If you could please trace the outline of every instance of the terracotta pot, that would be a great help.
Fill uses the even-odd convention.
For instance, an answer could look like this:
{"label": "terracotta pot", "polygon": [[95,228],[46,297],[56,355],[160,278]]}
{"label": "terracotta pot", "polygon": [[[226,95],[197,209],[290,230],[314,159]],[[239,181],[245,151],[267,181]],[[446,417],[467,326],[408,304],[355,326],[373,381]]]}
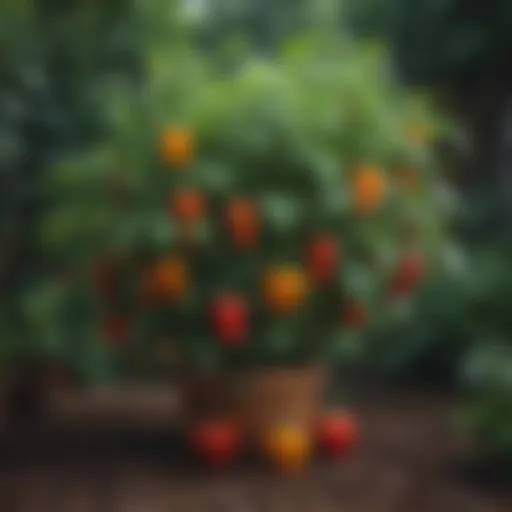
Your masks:
{"label": "terracotta pot", "polygon": [[237,416],[249,440],[258,443],[269,430],[277,425],[288,423],[300,428],[311,430],[321,412],[326,374],[322,367],[313,366],[285,369],[264,369],[255,371],[241,378],[237,386]]}
{"label": "terracotta pot", "polygon": [[233,381],[230,376],[224,375],[206,376],[192,375],[188,375],[183,379],[182,388],[181,404],[184,419],[187,423],[200,421],[209,419],[228,418],[232,418],[235,412],[234,403],[234,390]]}

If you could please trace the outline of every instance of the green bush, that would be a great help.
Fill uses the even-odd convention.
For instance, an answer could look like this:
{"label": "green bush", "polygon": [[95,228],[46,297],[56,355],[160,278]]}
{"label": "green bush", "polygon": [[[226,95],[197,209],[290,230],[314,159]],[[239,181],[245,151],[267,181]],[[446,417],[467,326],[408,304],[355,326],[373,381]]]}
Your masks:
{"label": "green bush", "polygon": [[456,0],[419,0],[412,2],[405,0],[392,0],[385,2],[378,0],[352,0],[345,3],[346,21],[357,34],[383,38],[390,45],[402,76],[411,83],[453,85],[466,89],[468,80],[476,80],[481,83],[498,77],[506,79],[508,57],[506,49],[510,47],[510,27],[512,23],[512,4],[506,1],[476,2],[467,3]]}
{"label": "green bush", "polygon": [[512,320],[509,307],[512,300],[512,279],[509,269],[510,253],[504,249],[500,251],[489,251],[478,258],[479,282],[472,312],[472,323],[475,340],[472,348],[463,361],[461,372],[463,388],[466,393],[465,403],[460,409],[460,428],[474,440],[481,455],[512,464]]}
{"label": "green bush", "polygon": [[392,379],[433,382],[453,382],[458,376],[461,358],[471,344],[474,334],[468,319],[471,308],[472,277],[474,269],[471,261],[462,247],[449,246],[444,249],[444,267],[441,273],[425,282],[419,290],[413,301],[396,309],[378,329],[374,334],[364,353],[365,364],[380,376]]}
{"label": "green bush", "polygon": [[103,84],[114,76],[135,81],[139,74],[135,44],[137,40],[136,27],[126,1],[99,2],[95,1],[81,2],[49,0],[7,0],[0,5],[0,164],[0,257],[1,261],[0,290],[0,305],[5,317],[1,329],[8,333],[2,337],[4,345],[14,345],[10,356],[2,359],[12,362],[27,357],[39,357],[44,350],[38,341],[37,331],[27,327],[32,321],[26,317],[25,296],[33,288],[38,288],[40,281],[53,271],[50,261],[46,260],[33,227],[45,206],[37,188],[41,173],[56,159],[72,149],[87,147],[105,134],[106,127],[99,101]]}
{"label": "green bush", "polygon": [[[65,265],[73,287],[83,300],[82,317],[73,323],[78,339],[95,347],[103,343],[104,351],[128,370],[152,355],[159,345],[178,345],[182,357],[197,370],[239,369],[271,364],[288,365],[334,359],[357,345],[360,334],[394,307],[394,291],[404,300],[427,268],[434,276],[442,270],[440,251],[445,237],[442,169],[429,144],[437,134],[438,121],[422,99],[406,97],[395,81],[380,48],[363,46],[326,35],[288,41],[277,56],[263,59],[249,52],[241,68],[221,72],[212,58],[205,60],[186,43],[159,44],[157,39],[144,48],[147,67],[147,88],[141,97],[129,89],[116,88],[106,97],[105,112],[111,115],[113,133],[97,151],[71,154],[45,175],[44,190],[49,203],[55,206],[43,220],[41,237],[56,265]],[[250,252],[241,251],[226,232],[225,210],[234,198],[248,201],[255,209],[262,236]],[[210,310],[225,293],[248,309],[250,324],[239,345],[231,346],[212,326]],[[305,258],[312,239],[326,234],[339,252],[328,283],[318,287],[311,279]],[[285,281],[306,292],[290,315],[275,313],[262,278],[267,269],[286,275]],[[111,263],[116,279],[115,291],[106,295],[95,289],[93,262]],[[411,254],[414,277],[407,290],[395,290],[395,277]],[[148,304],[145,284],[154,285],[153,277],[172,294]],[[193,205],[193,222],[174,204],[184,198]]]}

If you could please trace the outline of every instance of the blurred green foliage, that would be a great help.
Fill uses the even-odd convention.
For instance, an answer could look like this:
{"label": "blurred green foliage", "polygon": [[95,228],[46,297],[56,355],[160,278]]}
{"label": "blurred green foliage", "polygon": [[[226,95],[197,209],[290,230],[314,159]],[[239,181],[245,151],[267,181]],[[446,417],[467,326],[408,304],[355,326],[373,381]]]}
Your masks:
{"label": "blurred green foliage", "polygon": [[[380,157],[387,151],[383,142],[398,114],[385,108],[404,92],[394,81],[396,71],[407,83],[449,86],[462,90],[490,80],[510,82],[508,61],[511,47],[512,3],[507,0],[347,0],[341,4],[316,0],[261,0],[173,3],[166,0],[87,0],[4,0],[0,8],[0,257],[1,265],[0,366],[6,367],[21,357],[50,354],[75,364],[80,373],[95,382],[112,376],[119,357],[98,340],[87,313],[95,309],[86,293],[72,291],[77,283],[87,288],[89,276],[79,273],[80,263],[93,254],[97,243],[114,241],[120,247],[129,247],[142,231],[157,246],[166,247],[174,234],[166,218],[131,215],[120,219],[116,210],[120,192],[111,176],[127,175],[123,200],[140,201],[136,190],[150,166],[143,154],[152,143],[151,123],[178,115],[186,119],[194,102],[189,100],[177,105],[171,100],[177,88],[188,89],[205,70],[190,58],[179,42],[184,35],[192,36],[200,49],[225,71],[234,70],[256,53],[274,54],[285,36],[311,30],[321,33],[336,29],[350,48],[348,32],[373,39],[364,52],[346,55],[329,71],[335,84],[339,74],[350,69],[353,79],[336,121],[323,101],[312,101],[309,117],[312,132],[329,134],[330,124],[360,113],[359,123],[380,127],[351,147],[352,157],[363,154]],[[421,372],[453,376],[460,372],[471,403],[462,415],[466,426],[490,452],[512,456],[511,327],[510,235],[502,222],[506,214],[494,183],[488,181],[484,170],[486,186],[462,196],[455,225],[463,246],[447,247],[435,278],[425,284],[411,303],[397,304],[378,323],[373,341],[358,352],[356,344],[340,344],[337,356],[364,357],[373,369],[390,376],[416,376]],[[212,87],[210,106],[200,124],[208,137],[223,136],[214,129],[220,115],[231,117],[233,137],[256,154],[258,145],[267,143],[253,130],[237,129],[246,122],[237,108],[263,85],[280,81],[274,70],[259,63],[247,68],[243,91]],[[229,162],[202,162],[203,185],[213,191],[229,188]],[[285,121],[286,101],[266,104],[254,122],[276,130]],[[317,171],[317,186],[328,186],[330,162],[311,151],[311,164]],[[395,65],[374,71],[376,48],[389,45]],[[42,254],[33,222],[48,205],[53,213],[45,218],[42,235],[49,251]],[[288,62],[301,59],[309,48],[300,41],[281,49]],[[97,140],[105,140],[113,128],[122,158],[113,157],[111,146],[97,148]],[[412,98],[406,108],[428,118],[433,112]],[[280,218],[286,218],[286,208],[274,201],[267,206]],[[313,81],[326,71],[309,69],[300,79]],[[376,237],[372,244],[384,249],[387,241]],[[297,147],[308,149],[307,141],[297,138]],[[291,90],[284,88],[279,93],[285,100]],[[449,207],[440,216],[452,219]],[[422,163],[425,155],[413,155]]]}
{"label": "blurred green foliage", "polygon": [[510,79],[507,64],[512,41],[510,29],[512,25],[512,4],[506,0],[493,0],[484,2],[460,0],[418,0],[413,2],[406,0],[348,0],[345,4],[345,14],[349,24],[357,34],[382,38],[389,43],[403,77],[409,81],[421,84],[436,84],[461,86],[465,88],[476,85],[472,80],[479,83],[489,80]]}
{"label": "blurred green foliage", "polygon": [[[382,348],[377,364],[392,373],[415,373],[418,366],[433,369],[443,365],[450,375],[460,377],[460,385],[467,393],[468,405],[460,412],[461,428],[473,438],[481,455],[512,462],[512,390],[511,384],[512,366],[511,353],[512,327],[510,309],[512,290],[509,267],[511,259],[510,214],[501,189],[500,176],[495,172],[496,166],[507,167],[507,155],[500,153],[498,138],[503,137],[506,98],[510,95],[511,80],[509,56],[512,45],[512,3],[506,0],[495,0],[487,2],[452,0],[391,0],[385,3],[375,0],[347,1],[345,13],[355,34],[381,38],[388,43],[402,78],[409,83],[447,87],[458,97],[468,94],[469,104],[462,105],[462,116],[475,117],[466,129],[475,133],[472,164],[477,166],[477,175],[470,180],[475,186],[464,189],[462,215],[458,218],[457,232],[465,247],[468,270],[462,282],[443,281],[428,300],[417,304],[414,323],[391,331],[381,344]],[[470,169],[461,169],[458,174],[464,175]],[[485,100],[478,100],[480,90]],[[495,107],[489,98],[495,98]],[[440,313],[432,316],[433,309]]]}
{"label": "blurred green foliage", "polygon": [[463,247],[448,244],[442,251],[443,267],[441,273],[431,278],[422,286],[417,295],[411,303],[398,308],[388,318],[386,323],[378,329],[363,356],[367,365],[378,375],[391,379],[432,382],[452,382],[457,376],[459,361],[470,345],[473,338],[473,330],[468,321],[470,314],[473,297],[474,266]]}
{"label": "blurred green foliage", "polygon": [[9,359],[7,353],[22,357],[41,353],[42,349],[31,332],[23,303],[25,296],[49,271],[33,229],[34,223],[44,206],[37,185],[40,173],[51,161],[72,148],[86,147],[105,133],[105,123],[98,103],[102,83],[120,74],[135,79],[140,75],[137,63],[136,40],[131,14],[126,1],[88,2],[45,0],[7,0],[0,5],[0,281],[0,306],[3,312],[2,341],[3,360]]}
{"label": "blurred green foliage", "polygon": [[471,323],[473,338],[472,345],[463,358],[460,373],[466,398],[458,416],[460,421],[459,425],[462,430],[471,436],[481,454],[510,465],[512,458],[512,321],[510,313],[510,306],[512,299],[512,280],[509,268],[511,254],[509,249],[503,247],[500,251],[489,249],[481,253],[477,260],[478,277],[475,284],[478,288],[469,318]]}
{"label": "blurred green foliage", "polygon": [[[97,340],[98,325],[114,312],[130,319],[130,346],[119,348],[120,359],[129,354],[127,363],[144,360],[154,344],[178,339],[186,356],[201,367],[240,367],[258,364],[291,364],[339,355],[353,339],[340,329],[340,296],[363,302],[370,317],[383,314],[391,300],[386,295],[388,279],[406,243],[406,231],[414,223],[416,247],[425,252],[435,274],[440,266],[438,253],[446,232],[443,220],[451,205],[442,199],[447,191],[441,168],[428,142],[446,127],[422,98],[407,96],[396,82],[380,47],[361,45],[325,32],[287,40],[271,58],[248,52],[245,59],[229,71],[224,68],[224,48],[219,47],[221,64],[210,53],[206,59],[184,42],[154,36],[144,47],[147,76],[144,92],[117,86],[104,99],[103,110],[113,131],[95,151],[71,152],[45,174],[41,189],[52,208],[41,224],[41,238],[49,257],[73,276],[70,285],[82,290],[88,302],[85,322],[74,327]],[[343,257],[339,275],[325,295],[312,293],[302,314],[278,321],[261,306],[259,274],[271,261],[300,262],[307,236],[326,229],[343,240]],[[212,209],[190,234],[196,250],[189,262],[196,278],[186,302],[154,309],[141,305],[137,291],[144,269],[160,257],[182,253],[179,221],[166,210],[170,194],[183,187],[198,191]],[[238,290],[254,309],[254,324],[245,350],[231,351],[214,342],[206,312],[211,299],[222,290]],[[222,234],[222,207],[231,197],[253,197],[262,218],[263,238],[256,253],[242,257]],[[368,160],[383,170],[390,197],[382,211],[364,220],[354,216],[350,180],[354,167]],[[162,129],[176,124],[193,130],[197,155],[188,170],[165,169],[157,152]],[[110,253],[122,256],[121,285],[113,301],[100,301],[91,286],[90,260]],[[401,187],[396,173],[404,166],[412,166],[417,179],[414,193]],[[411,124],[426,129],[422,142],[407,138],[407,129]],[[116,177],[120,179],[114,189],[110,185]]]}

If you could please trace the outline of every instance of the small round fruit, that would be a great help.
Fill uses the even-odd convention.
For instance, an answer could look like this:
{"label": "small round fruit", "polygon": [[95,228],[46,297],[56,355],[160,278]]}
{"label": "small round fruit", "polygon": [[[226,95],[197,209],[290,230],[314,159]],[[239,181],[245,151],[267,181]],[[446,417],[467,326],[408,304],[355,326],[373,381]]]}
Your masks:
{"label": "small round fruit", "polygon": [[339,255],[339,250],[338,245],[334,237],[328,234],[315,235],[310,243],[308,250],[308,265],[309,273],[314,282],[318,284],[323,284],[329,281],[332,277],[335,271]]}
{"label": "small round fruit", "polygon": [[184,167],[189,164],[194,152],[193,141],[193,136],[188,128],[176,126],[172,126],[164,129],[160,136],[160,153],[165,163],[170,164],[176,167]]}
{"label": "small round fruit", "polygon": [[198,191],[191,189],[183,189],[175,192],[170,196],[168,206],[169,212],[175,215],[180,220],[184,222],[193,222],[198,220],[204,215],[205,209],[205,201],[203,195]]}
{"label": "small round fruit", "polygon": [[375,165],[364,165],[356,169],[353,178],[353,195],[355,207],[359,213],[369,213],[376,209],[381,204],[386,192],[386,183],[384,175],[381,169]]}
{"label": "small round fruit", "polygon": [[193,427],[189,435],[189,442],[194,453],[202,460],[213,467],[222,467],[233,463],[238,455],[241,441],[239,430],[233,423],[221,420],[215,420],[202,422]]}
{"label": "small round fruit", "polygon": [[298,267],[282,265],[282,266],[270,267],[266,272],[263,278],[263,291],[266,301],[270,308],[279,313],[287,314],[293,312],[300,306],[304,299],[307,291],[307,282],[303,271]]}
{"label": "small round fruit", "polygon": [[253,200],[249,198],[237,198],[232,200],[226,205],[225,216],[226,228],[235,246],[244,249],[250,248],[255,246],[259,237],[259,219],[256,206]]}
{"label": "small round fruit", "polygon": [[158,262],[145,278],[143,285],[143,289],[149,298],[156,299],[160,299],[169,298],[173,300],[178,300],[182,298],[188,289],[189,283],[189,273],[188,268],[182,260],[177,258],[167,258]]}
{"label": "small round fruit", "polygon": [[333,412],[325,415],[319,422],[317,432],[318,442],[322,450],[327,454],[334,457],[339,457],[345,455],[353,448],[357,441],[358,437],[358,428],[356,419],[353,415],[343,412]]}
{"label": "small round fruit", "polygon": [[309,433],[303,428],[296,426],[283,424],[272,428],[267,434],[263,444],[265,452],[273,464],[282,471],[289,473],[293,473],[301,470],[305,465],[309,459],[311,452],[311,441]]}
{"label": "small round fruit", "polygon": [[216,298],[212,304],[211,317],[214,331],[219,337],[223,344],[230,346],[236,346],[243,342],[247,335],[248,327],[248,309],[244,300],[239,296],[232,294],[224,294]]}

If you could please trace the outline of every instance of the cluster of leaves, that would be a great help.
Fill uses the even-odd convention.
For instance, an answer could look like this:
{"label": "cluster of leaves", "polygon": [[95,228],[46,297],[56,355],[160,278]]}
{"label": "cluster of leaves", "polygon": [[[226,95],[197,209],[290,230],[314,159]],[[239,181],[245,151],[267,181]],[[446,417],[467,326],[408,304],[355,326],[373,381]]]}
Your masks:
{"label": "cluster of leaves", "polygon": [[[439,166],[426,142],[437,124],[422,100],[405,98],[377,49],[365,48],[329,37],[303,38],[285,45],[280,55],[263,61],[248,52],[243,66],[227,74],[219,72],[211,58],[204,60],[185,43],[162,47],[155,42],[147,47],[147,87],[141,97],[131,90],[117,88],[104,107],[115,127],[114,134],[98,151],[71,155],[47,173],[44,187],[49,201],[56,206],[42,224],[42,237],[57,266],[66,266],[73,286],[78,285],[89,303],[83,324],[75,323],[75,330],[86,329],[85,338],[100,340],[97,326],[114,311],[130,319],[130,346],[122,350],[132,361],[151,352],[148,344],[178,339],[196,365],[209,367],[298,362],[335,354],[352,337],[340,336],[340,299],[350,297],[362,301],[371,318],[385,316],[391,302],[386,284],[398,260],[413,239],[414,247],[425,255],[434,274],[444,234],[445,196]],[[259,279],[262,269],[274,263],[301,265],[304,246],[311,233],[329,231],[341,244],[340,274],[330,285],[337,300],[324,300],[330,294],[312,293],[298,315],[276,319],[262,308]],[[194,280],[184,301],[151,309],[140,303],[139,288],[141,274],[155,259],[176,254],[192,267]],[[216,293],[228,290],[240,293],[254,310],[254,323],[244,350],[226,351],[214,338],[204,310]],[[257,205],[264,233],[257,250],[243,257],[235,252],[219,230],[220,209],[230,198],[251,197]],[[188,170],[169,170],[158,153],[158,141],[164,127],[182,125],[192,132],[197,150]],[[184,252],[181,223],[166,211],[169,195],[184,188],[198,191],[208,206],[207,212],[187,235],[195,250]],[[353,179],[361,164],[375,166],[385,185],[385,200],[372,214],[359,216],[354,202]],[[123,277],[114,302],[95,300],[90,270],[92,259],[114,254]],[[400,170],[413,169],[414,183],[410,191],[400,180]]]}
{"label": "cluster of leaves", "polygon": [[474,270],[473,262],[462,247],[449,244],[442,251],[444,262],[442,273],[434,276],[425,283],[405,309],[397,310],[395,315],[389,315],[386,324],[381,326],[371,337],[375,338],[367,346],[367,350],[361,355],[371,370],[385,378],[431,382],[452,382],[458,378],[461,358],[466,352],[474,337],[473,327],[468,320],[472,311]]}
{"label": "cluster of leaves", "polygon": [[340,26],[341,13],[337,3],[330,0],[245,0],[234,2],[227,0],[196,0],[189,3],[196,7],[195,26],[195,32],[199,45],[204,48],[210,48],[223,43],[227,35],[242,36],[256,46],[259,51],[272,53],[284,39],[315,27],[320,28],[323,32],[328,27],[338,30]]}

